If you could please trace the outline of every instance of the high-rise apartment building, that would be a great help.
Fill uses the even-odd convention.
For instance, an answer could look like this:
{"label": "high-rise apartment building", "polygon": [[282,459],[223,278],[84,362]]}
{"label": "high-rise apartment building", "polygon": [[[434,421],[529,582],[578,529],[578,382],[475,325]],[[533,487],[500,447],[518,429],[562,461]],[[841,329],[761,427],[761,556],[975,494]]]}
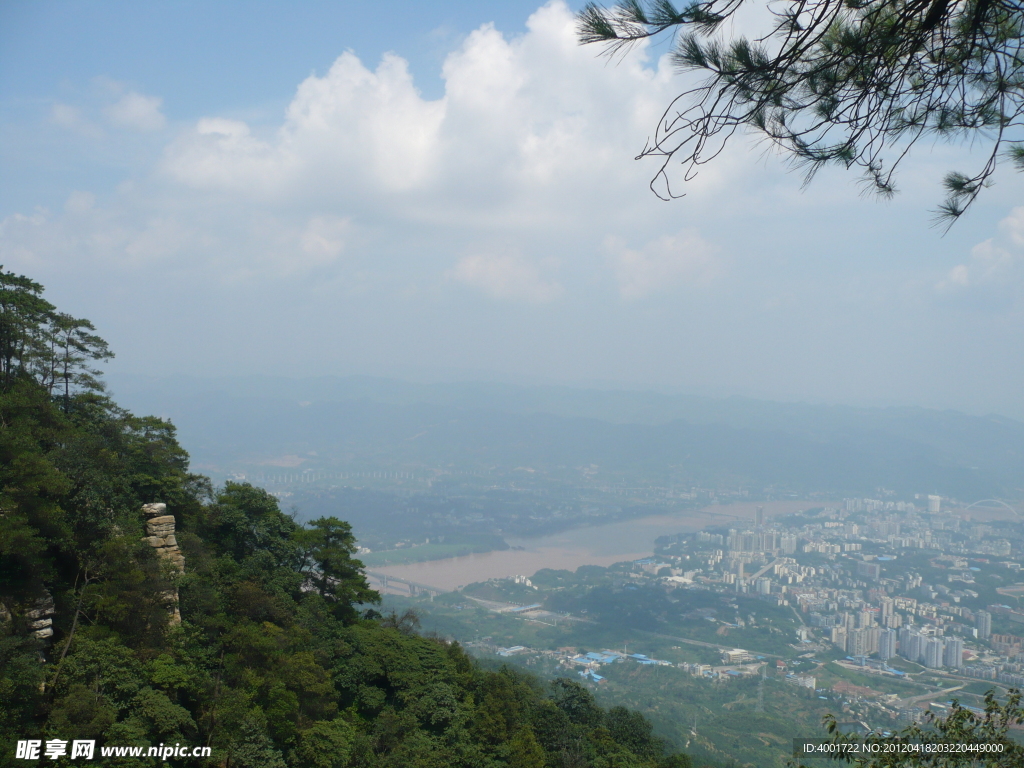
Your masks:
{"label": "high-rise apartment building", "polygon": [[921,656],[922,652],[923,638],[918,632],[909,627],[905,627],[900,630],[899,637],[899,655],[902,657],[911,661],[917,662]]}
{"label": "high-rise apartment building", "polygon": [[943,664],[943,658],[944,644],[942,639],[937,637],[929,637],[924,639],[922,658],[922,663],[929,668],[940,668]]}
{"label": "high-rise apartment building", "polygon": [[977,629],[977,636],[981,639],[988,639],[991,635],[991,614],[983,610],[978,610],[975,615],[975,626]]}
{"label": "high-rise apartment building", "polygon": [[830,637],[832,643],[841,650],[847,651],[847,630],[841,626],[831,628]]}
{"label": "high-rise apartment building", "polygon": [[948,638],[946,641],[943,656],[943,666],[957,668],[962,667],[963,651],[963,640],[960,638]]}
{"label": "high-rise apartment building", "polygon": [[847,636],[847,653],[852,656],[868,655],[870,653],[869,648],[869,641],[866,630],[862,629],[856,629],[849,632]]}
{"label": "high-rise apartment building", "polygon": [[894,602],[892,598],[884,597],[879,600],[880,607],[879,612],[879,617],[880,623],[885,624],[885,619],[893,615],[894,611]]}
{"label": "high-rise apartment building", "polygon": [[903,624],[903,619],[901,614],[897,613],[893,613],[892,615],[886,617],[883,622],[886,627],[893,629],[899,629]]}
{"label": "high-rise apartment building", "polygon": [[878,655],[881,660],[885,661],[895,656],[896,654],[897,632],[891,629],[880,631],[878,646]]}
{"label": "high-rise apartment building", "polygon": [[846,648],[848,655],[857,656],[861,655],[866,656],[875,653],[879,650],[879,646],[880,630],[876,627],[871,627],[851,630],[847,632]]}

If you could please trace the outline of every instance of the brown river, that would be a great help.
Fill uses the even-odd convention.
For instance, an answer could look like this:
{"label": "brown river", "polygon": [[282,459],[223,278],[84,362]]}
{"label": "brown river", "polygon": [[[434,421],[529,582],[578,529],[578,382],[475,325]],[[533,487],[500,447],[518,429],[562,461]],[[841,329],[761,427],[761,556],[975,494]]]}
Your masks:
{"label": "brown river", "polygon": [[447,590],[451,590],[470,583],[518,575],[530,576],[542,568],[574,570],[582,565],[610,565],[617,562],[651,556],[656,537],[698,530],[709,525],[744,525],[752,521],[756,507],[763,506],[767,517],[799,511],[821,505],[821,503],[802,501],[740,503],[710,506],[700,510],[687,510],[674,514],[649,516],[622,522],[579,528],[531,539],[505,538],[513,549],[410,564],[371,568],[373,572]]}

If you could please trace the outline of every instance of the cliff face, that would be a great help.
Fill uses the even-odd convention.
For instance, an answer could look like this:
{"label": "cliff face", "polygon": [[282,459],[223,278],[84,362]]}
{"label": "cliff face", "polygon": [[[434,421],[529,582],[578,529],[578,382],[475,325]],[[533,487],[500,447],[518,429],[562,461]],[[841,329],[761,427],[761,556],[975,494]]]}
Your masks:
{"label": "cliff face", "polygon": [[[169,563],[173,572],[177,575],[184,574],[184,557],[177,544],[175,536],[175,520],[173,516],[166,514],[166,503],[151,503],[143,505],[142,510],[146,517],[146,539],[160,558]],[[169,610],[172,611],[171,624],[180,624],[181,618],[178,603],[178,594],[176,589],[164,594],[168,601]]]}

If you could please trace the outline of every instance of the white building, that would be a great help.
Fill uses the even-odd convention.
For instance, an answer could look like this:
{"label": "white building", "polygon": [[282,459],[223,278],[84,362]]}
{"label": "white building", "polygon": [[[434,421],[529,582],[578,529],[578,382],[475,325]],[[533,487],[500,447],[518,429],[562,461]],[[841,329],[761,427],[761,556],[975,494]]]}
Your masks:
{"label": "white building", "polygon": [[943,662],[945,666],[950,667],[959,668],[962,666],[963,652],[963,640],[959,638],[947,638],[943,656]]}

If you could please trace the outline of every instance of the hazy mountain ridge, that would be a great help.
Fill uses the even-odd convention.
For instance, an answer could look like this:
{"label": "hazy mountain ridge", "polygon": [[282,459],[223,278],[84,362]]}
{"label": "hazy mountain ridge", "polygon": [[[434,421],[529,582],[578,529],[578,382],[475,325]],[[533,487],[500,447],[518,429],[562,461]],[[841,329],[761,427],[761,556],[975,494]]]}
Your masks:
{"label": "hazy mountain ridge", "polygon": [[901,492],[936,492],[965,499],[1015,495],[1024,481],[1024,423],[1000,416],[983,417],[921,408],[856,408],[648,393],[486,384],[421,384],[366,377],[299,379],[252,377],[214,379],[119,377],[111,383],[116,396],[131,407],[171,417],[198,462],[253,463],[284,454],[315,454],[339,460],[388,461],[394,464],[597,466],[607,470],[659,472],[698,482],[843,492],[869,492],[879,485]]}

